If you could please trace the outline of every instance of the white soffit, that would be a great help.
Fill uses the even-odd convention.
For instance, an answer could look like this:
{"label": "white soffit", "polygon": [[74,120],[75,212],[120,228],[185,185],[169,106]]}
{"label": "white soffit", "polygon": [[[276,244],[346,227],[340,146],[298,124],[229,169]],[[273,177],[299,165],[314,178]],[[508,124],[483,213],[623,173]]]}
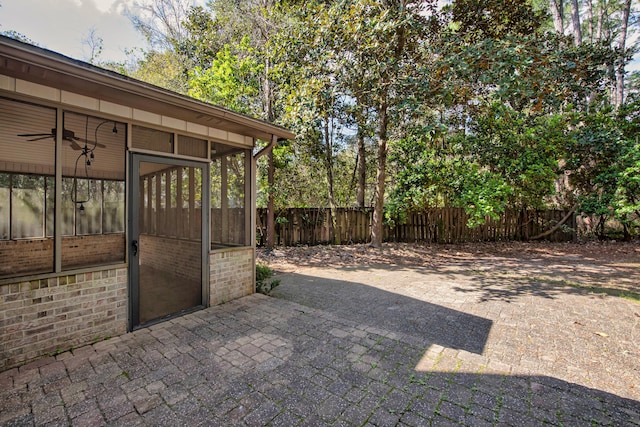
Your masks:
{"label": "white soffit", "polygon": [[65,91],[61,91],[61,101],[63,104],[70,105],[96,111],[99,110],[100,103],[98,99]]}
{"label": "white soffit", "polygon": [[100,112],[109,114],[115,116],[131,119],[133,115],[133,108],[117,104],[106,101],[100,100]]}
{"label": "white soffit", "polygon": [[162,117],[161,115],[145,111],[144,110],[134,109],[133,112],[133,118],[134,120],[151,124],[160,126],[162,123]]}
{"label": "white soffit", "polygon": [[233,142],[237,144],[244,144],[245,142],[245,137],[242,135],[231,132],[228,132],[228,140],[229,142]]}
{"label": "white soffit", "polygon": [[11,77],[0,75],[0,89],[9,91],[14,92],[15,92],[15,79]]}
{"label": "white soffit", "polygon": [[214,128],[209,128],[209,136],[215,139],[223,141],[227,141],[228,139],[228,132]]}
{"label": "white soffit", "polygon": [[196,134],[202,135],[206,137],[209,133],[209,128],[205,126],[197,124],[190,122],[186,122],[187,128],[187,132],[191,133]]}
{"label": "white soffit", "polygon": [[34,83],[19,79],[16,79],[15,86],[15,91],[22,94],[44,99],[51,101],[60,102],[60,90],[50,87]]}
{"label": "white soffit", "polygon": [[165,116],[162,116],[162,126],[176,130],[182,131],[186,131],[187,130],[187,126],[186,121],[173,118]]}

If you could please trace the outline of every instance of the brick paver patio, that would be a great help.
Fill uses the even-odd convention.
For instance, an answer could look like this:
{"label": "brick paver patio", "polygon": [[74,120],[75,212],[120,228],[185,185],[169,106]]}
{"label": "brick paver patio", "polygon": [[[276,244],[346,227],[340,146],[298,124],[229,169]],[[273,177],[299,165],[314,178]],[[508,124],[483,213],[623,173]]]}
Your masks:
{"label": "brick paver patio", "polygon": [[442,271],[442,281],[426,283],[425,270],[412,268],[354,270],[309,268],[283,276],[275,298],[254,295],[0,373],[0,425],[27,425],[151,425],[229,425],[320,426],[324,425],[383,426],[466,425],[470,426],[585,425],[640,425],[639,305],[619,298],[596,296],[568,288],[525,293],[514,298],[486,298],[485,290],[455,284],[456,278]]}

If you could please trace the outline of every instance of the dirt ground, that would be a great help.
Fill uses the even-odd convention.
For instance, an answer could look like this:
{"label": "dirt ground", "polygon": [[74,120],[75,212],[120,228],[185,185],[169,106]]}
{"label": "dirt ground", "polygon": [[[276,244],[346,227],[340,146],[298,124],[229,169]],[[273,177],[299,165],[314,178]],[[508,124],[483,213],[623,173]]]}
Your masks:
{"label": "dirt ground", "polygon": [[614,242],[553,243],[545,242],[509,242],[505,243],[479,243],[454,245],[386,243],[379,250],[366,244],[335,246],[306,246],[277,248],[271,251],[261,248],[257,249],[258,262],[268,265],[278,272],[294,272],[304,267],[328,267],[378,266],[382,265],[446,269],[453,274],[464,271],[467,276],[481,276],[485,279],[508,280],[518,283],[542,283],[551,285],[583,288],[592,292],[624,297],[640,303],[640,242],[625,243]]}

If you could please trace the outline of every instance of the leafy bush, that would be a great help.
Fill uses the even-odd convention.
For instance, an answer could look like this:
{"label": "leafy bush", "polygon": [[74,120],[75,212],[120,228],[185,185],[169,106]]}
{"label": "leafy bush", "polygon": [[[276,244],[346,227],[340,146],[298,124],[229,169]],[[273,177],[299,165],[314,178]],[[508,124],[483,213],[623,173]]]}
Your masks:
{"label": "leafy bush", "polygon": [[256,264],[256,292],[264,294],[269,295],[272,290],[280,284],[280,279],[271,279],[274,273],[272,269],[266,265],[260,264]]}

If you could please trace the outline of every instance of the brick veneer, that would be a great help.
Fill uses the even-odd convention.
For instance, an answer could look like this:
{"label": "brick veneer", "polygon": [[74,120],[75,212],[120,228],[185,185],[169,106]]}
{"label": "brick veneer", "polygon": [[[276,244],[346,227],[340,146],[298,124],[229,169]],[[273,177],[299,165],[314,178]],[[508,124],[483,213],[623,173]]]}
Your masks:
{"label": "brick veneer", "polygon": [[198,241],[192,241],[173,238],[168,238],[150,235],[140,235],[140,263],[161,271],[168,270],[180,277],[201,282],[202,252],[202,244]]}
{"label": "brick veneer", "polygon": [[210,255],[210,305],[215,305],[227,302],[231,300],[255,293],[255,251],[253,247],[243,247],[241,248],[227,248],[212,251]]}
{"label": "brick veneer", "polygon": [[127,331],[127,268],[112,268],[106,270],[0,285],[0,371],[57,351],[63,351],[111,336],[121,335]]}
{"label": "brick veneer", "polygon": [[[94,265],[101,265],[124,262],[125,252],[125,236],[122,232],[112,234],[67,237],[62,237],[62,264],[64,269],[79,268]],[[0,241],[0,277],[53,272],[53,238],[48,238],[38,239],[10,240]]]}
{"label": "brick veneer", "polygon": [[[7,369],[49,354],[88,344],[94,341],[126,333],[128,304],[127,285],[127,270],[125,266],[95,271],[0,285],[0,371]],[[255,250],[251,247],[217,249],[210,252],[210,305],[216,305],[255,293]],[[185,254],[189,253],[188,245],[179,253]],[[176,256],[176,251],[166,254]]]}

